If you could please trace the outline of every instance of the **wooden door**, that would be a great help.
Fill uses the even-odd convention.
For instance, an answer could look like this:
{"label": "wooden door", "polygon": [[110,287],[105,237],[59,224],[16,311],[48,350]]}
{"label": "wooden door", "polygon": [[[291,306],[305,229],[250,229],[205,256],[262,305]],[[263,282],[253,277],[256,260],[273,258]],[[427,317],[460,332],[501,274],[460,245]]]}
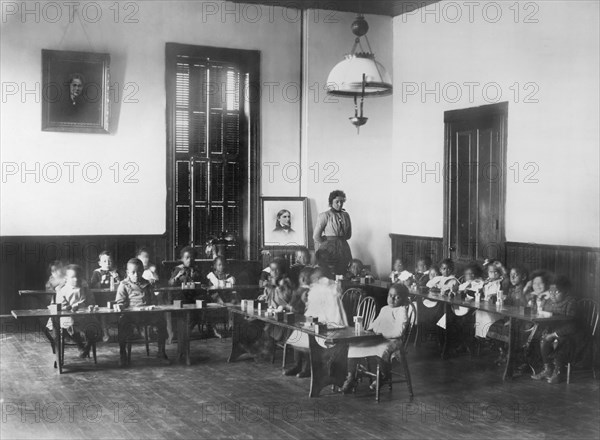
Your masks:
{"label": "wooden door", "polygon": [[481,107],[445,112],[445,203],[444,240],[447,254],[459,263],[466,263],[473,260],[502,259],[504,255],[505,227],[504,209],[505,199],[507,102]]}

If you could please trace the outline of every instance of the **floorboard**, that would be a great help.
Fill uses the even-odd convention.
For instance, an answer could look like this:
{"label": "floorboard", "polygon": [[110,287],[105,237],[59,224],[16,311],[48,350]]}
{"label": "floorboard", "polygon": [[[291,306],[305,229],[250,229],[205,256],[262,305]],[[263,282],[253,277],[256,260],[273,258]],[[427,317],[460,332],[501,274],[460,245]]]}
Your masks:
{"label": "floorboard", "polygon": [[[361,384],[356,394],[347,396],[325,389],[320,398],[308,399],[309,380],[281,376],[280,359],[273,364],[245,360],[230,364],[226,362],[229,353],[230,339],[192,340],[193,366],[176,362],[164,367],[154,356],[156,345],[151,346],[151,356],[147,358],[143,344],[134,345],[131,369],[118,369],[118,347],[116,343],[98,344],[98,364],[78,358],[76,349],[66,349],[66,373],[59,376],[53,367],[53,357],[48,343],[33,330],[15,332],[7,331],[0,334],[0,395],[2,407],[1,439],[141,439],[209,438],[214,439],[405,439],[440,438],[471,439],[494,438],[545,439],[561,438],[598,439],[600,435],[600,383],[585,372],[575,372],[571,384],[550,385],[522,377],[506,382],[501,381],[501,368],[493,364],[494,353],[484,353],[479,357],[462,356],[442,361],[434,344],[410,349],[409,355],[415,398],[409,401],[405,384],[396,384],[391,392],[386,387],[382,391],[380,404],[376,403],[366,381]],[[176,345],[168,345],[167,354],[175,359]]]}

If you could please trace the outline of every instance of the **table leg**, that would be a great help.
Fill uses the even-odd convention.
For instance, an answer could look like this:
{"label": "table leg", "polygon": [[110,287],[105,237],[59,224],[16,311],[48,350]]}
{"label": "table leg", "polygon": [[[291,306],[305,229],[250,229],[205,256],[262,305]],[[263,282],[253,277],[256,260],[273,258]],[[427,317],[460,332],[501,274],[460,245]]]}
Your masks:
{"label": "table leg", "polygon": [[449,314],[452,312],[450,303],[444,303],[444,311],[446,322],[446,326],[444,333],[444,342],[441,353],[441,358],[443,359],[447,359],[448,350],[449,320],[451,315]]}
{"label": "table leg", "polygon": [[165,314],[166,320],[166,325],[168,337],[167,342],[168,345],[172,345],[174,337],[172,321],[172,315],[171,313],[167,313]]}
{"label": "table leg", "polygon": [[190,333],[191,311],[185,312],[184,323],[184,336],[183,334],[184,341],[184,345],[186,361],[186,365],[191,366],[191,359],[190,355],[191,347],[190,341],[191,337]]}
{"label": "table leg", "polygon": [[[178,338],[177,341],[177,352],[179,360],[183,359],[185,355],[185,337],[189,334],[184,327],[185,327],[187,323],[187,319],[185,317],[177,316],[179,314],[175,314],[176,316],[176,322]],[[186,315],[187,317],[187,312]]]}
{"label": "table leg", "polygon": [[518,347],[518,342],[517,340],[518,336],[515,331],[516,327],[515,325],[514,318],[509,318],[508,325],[509,336],[508,340],[507,357],[505,369],[503,375],[503,380],[511,379],[513,375],[513,354],[514,347]]}
{"label": "table leg", "polygon": [[58,336],[55,342],[56,346],[55,361],[56,362],[59,374],[62,374],[63,363],[62,354],[62,341],[60,323],[60,318],[52,316],[52,322],[53,328]]}
{"label": "table leg", "polygon": [[324,348],[318,344],[314,336],[308,335],[309,343],[311,370],[311,382],[310,386],[309,397],[318,397],[323,388],[329,385],[335,385],[341,388],[347,375],[347,366],[348,344],[340,343],[334,345],[329,348]]}
{"label": "table leg", "polygon": [[237,360],[241,355],[247,352],[245,348],[241,345],[241,333],[243,324],[245,321],[244,316],[238,313],[230,312],[231,316],[233,319],[232,344],[231,352],[227,362],[233,362]]}

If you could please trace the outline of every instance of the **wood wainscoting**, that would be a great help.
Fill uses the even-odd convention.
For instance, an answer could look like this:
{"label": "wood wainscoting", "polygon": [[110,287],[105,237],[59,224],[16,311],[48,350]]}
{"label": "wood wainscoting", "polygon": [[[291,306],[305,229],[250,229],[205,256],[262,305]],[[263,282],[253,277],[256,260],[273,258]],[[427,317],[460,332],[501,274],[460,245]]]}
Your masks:
{"label": "wood wainscoting", "polygon": [[166,241],[164,235],[111,235],[109,236],[6,236],[0,238],[0,314],[4,315],[21,306],[18,290],[31,289],[43,289],[49,276],[48,269],[49,263],[54,260],[61,260],[65,262],[80,265],[87,277],[91,276],[92,271],[98,267],[98,254],[104,250],[110,251],[115,265],[120,273],[124,273],[127,260],[135,256],[137,248],[148,247],[152,260],[157,264],[166,257]]}
{"label": "wood wainscoting", "polygon": [[580,297],[594,299],[597,303],[600,299],[600,248],[551,245],[514,242],[506,242],[505,248],[506,252],[505,260],[507,268],[517,265],[522,265],[529,270],[545,269],[554,273],[568,276],[573,284],[573,291]]}
{"label": "wood wainscoting", "polygon": [[431,237],[395,234],[390,234],[392,249],[392,261],[390,266],[391,268],[395,259],[400,258],[403,260],[406,270],[413,272],[418,259],[422,257],[429,256],[435,265],[446,256],[443,250],[443,239],[440,237]]}
{"label": "wood wainscoting", "polygon": [[[545,269],[557,274],[567,275],[573,283],[573,290],[580,297],[591,298],[600,303],[600,248],[538,244],[534,243],[506,242],[504,246],[505,252],[503,262],[508,269],[519,264],[530,271],[537,269]],[[430,256],[433,262],[437,263],[448,255],[444,251],[442,238],[397,234],[390,234],[392,250],[392,261],[397,258],[404,258],[407,270],[413,271],[418,258],[422,256]]]}

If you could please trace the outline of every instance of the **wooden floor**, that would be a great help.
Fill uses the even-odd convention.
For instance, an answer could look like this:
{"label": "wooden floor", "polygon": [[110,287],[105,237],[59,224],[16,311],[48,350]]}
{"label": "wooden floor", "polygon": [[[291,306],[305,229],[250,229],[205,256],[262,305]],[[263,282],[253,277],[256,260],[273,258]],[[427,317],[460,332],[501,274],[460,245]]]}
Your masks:
{"label": "wooden floor", "polygon": [[[599,383],[586,372],[577,373],[571,384],[549,385],[523,377],[505,383],[500,380],[500,368],[492,365],[492,352],[473,359],[466,355],[442,362],[433,344],[409,352],[409,362],[413,376],[415,398],[410,401],[404,384],[397,384],[391,392],[383,389],[381,403],[376,403],[365,381],[356,395],[343,396],[328,389],[317,399],[308,399],[309,380],[284,377],[276,364],[241,361],[230,365],[226,361],[230,346],[229,338],[192,341],[194,366],[175,363],[164,368],[153,357],[147,358],[142,344],[135,346],[132,356],[134,367],[124,370],[117,368],[118,348],[115,343],[98,345],[98,364],[77,358],[75,350],[67,351],[66,360],[70,368],[60,377],[52,367],[53,358],[48,343],[34,331],[14,331],[15,325],[4,326],[0,341],[1,371],[2,439],[91,438],[121,439],[164,438],[288,439],[457,438],[490,439],[599,438]],[[175,356],[176,345],[167,346],[168,355]]]}

